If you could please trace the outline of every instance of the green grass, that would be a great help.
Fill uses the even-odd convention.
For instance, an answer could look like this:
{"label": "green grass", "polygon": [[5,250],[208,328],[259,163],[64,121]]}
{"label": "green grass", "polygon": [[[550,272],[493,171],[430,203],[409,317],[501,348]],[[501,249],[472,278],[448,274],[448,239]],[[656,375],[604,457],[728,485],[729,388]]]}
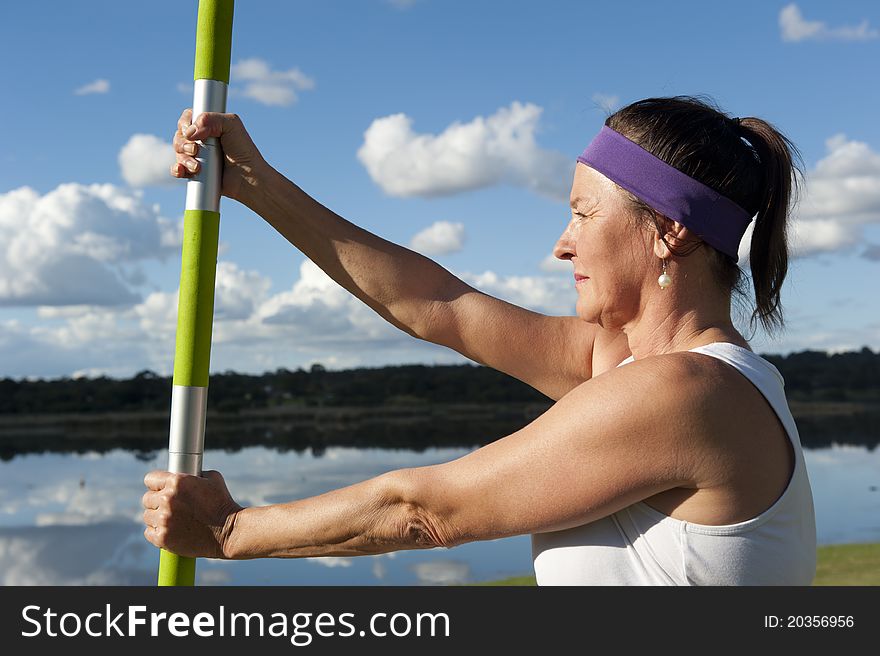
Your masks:
{"label": "green grass", "polygon": [[870,544],[856,544],[836,545],[819,547],[817,551],[817,573],[813,585],[860,586],[875,586],[880,585],[880,542]]}
{"label": "green grass", "polygon": [[[880,586],[880,543],[852,544],[821,546],[817,549],[817,572],[813,585],[820,586]],[[478,583],[474,585],[504,586],[536,586],[534,575],[526,575],[490,582]]]}

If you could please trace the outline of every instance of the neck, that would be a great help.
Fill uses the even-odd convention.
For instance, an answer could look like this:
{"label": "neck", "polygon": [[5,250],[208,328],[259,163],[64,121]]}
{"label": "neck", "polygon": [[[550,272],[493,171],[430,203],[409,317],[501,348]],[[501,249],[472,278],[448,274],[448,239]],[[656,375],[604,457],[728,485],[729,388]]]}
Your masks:
{"label": "neck", "polygon": [[[660,289],[654,282],[654,287],[643,296],[643,302],[639,315],[621,327],[627,336],[629,347],[634,359],[687,350],[717,341],[732,342],[748,348],[746,340],[740,335],[731,322],[729,297],[713,302],[702,299],[719,299],[717,288],[709,289],[698,283],[688,284],[687,276],[678,275],[667,289]],[[699,299],[704,302],[693,305],[693,299]]]}

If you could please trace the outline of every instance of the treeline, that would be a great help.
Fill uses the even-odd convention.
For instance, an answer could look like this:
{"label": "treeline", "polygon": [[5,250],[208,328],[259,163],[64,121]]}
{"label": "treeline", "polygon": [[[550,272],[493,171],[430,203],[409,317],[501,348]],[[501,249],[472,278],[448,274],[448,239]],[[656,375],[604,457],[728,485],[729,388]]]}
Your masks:
{"label": "treeline", "polygon": [[[226,412],[282,406],[328,407],[356,406],[361,407],[424,405],[435,403],[539,403],[549,401],[545,396],[518,380],[489,368],[475,365],[413,365],[329,371],[317,363],[307,371],[282,369],[260,375],[250,375],[231,372],[212,374],[210,381],[209,403],[212,410]],[[0,379],[0,414],[91,413],[153,411],[167,410],[170,403],[171,379],[143,370],[131,379],[120,380],[106,377],[42,380]],[[865,346],[861,351],[831,354],[821,351],[805,351],[785,355],[761,354],[784,375],[788,400],[880,403],[880,355]]]}
{"label": "treeline", "polygon": [[[288,405],[314,407],[426,405],[432,403],[495,403],[547,401],[546,397],[518,380],[490,368],[466,364],[437,366],[411,365],[331,371],[316,363],[307,371],[282,369],[258,376],[231,372],[212,374],[209,383],[209,403],[212,410],[228,412]],[[0,380],[0,414],[89,413],[167,410],[170,402],[172,378],[161,377],[150,371],[142,371],[131,379],[117,380],[108,377],[26,381]]]}

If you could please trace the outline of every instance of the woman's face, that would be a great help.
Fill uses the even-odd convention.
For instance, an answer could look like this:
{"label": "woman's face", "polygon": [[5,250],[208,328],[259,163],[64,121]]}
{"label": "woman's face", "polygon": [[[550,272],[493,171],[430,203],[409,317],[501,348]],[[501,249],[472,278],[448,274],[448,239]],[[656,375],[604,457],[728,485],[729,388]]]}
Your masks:
{"label": "woman's face", "polygon": [[646,283],[661,274],[661,262],[652,252],[652,240],[648,232],[632,228],[626,199],[609,179],[582,163],[577,163],[571,194],[571,220],[555,246],[553,254],[559,259],[570,260],[573,265],[577,295],[577,315],[587,322],[599,324],[606,328],[620,327],[639,316],[642,297],[648,289]]}

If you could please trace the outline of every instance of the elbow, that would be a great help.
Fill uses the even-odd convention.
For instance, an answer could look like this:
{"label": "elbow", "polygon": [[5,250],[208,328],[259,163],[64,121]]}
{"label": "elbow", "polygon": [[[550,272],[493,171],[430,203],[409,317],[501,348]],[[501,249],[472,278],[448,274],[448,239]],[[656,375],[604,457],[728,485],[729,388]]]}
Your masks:
{"label": "elbow", "polygon": [[447,346],[456,341],[458,329],[455,324],[456,320],[454,306],[454,301],[470,291],[475,291],[460,280],[450,274],[438,283],[431,291],[423,293],[421,297],[423,300],[414,307],[415,314],[411,315],[408,322],[409,332],[412,336],[424,341]]}
{"label": "elbow", "polygon": [[443,323],[445,319],[447,308],[440,300],[423,301],[414,308],[409,308],[410,314],[404,318],[398,319],[392,315],[391,323],[414,338],[427,342],[438,343],[437,336],[443,334]]}
{"label": "elbow", "polygon": [[413,549],[450,548],[458,545],[457,535],[445,513],[439,512],[437,508],[442,507],[442,492],[428,484],[426,473],[431,467],[423,467],[415,469],[403,469],[390,472],[382,476],[386,507],[391,509],[386,529],[400,545],[400,549]]}

